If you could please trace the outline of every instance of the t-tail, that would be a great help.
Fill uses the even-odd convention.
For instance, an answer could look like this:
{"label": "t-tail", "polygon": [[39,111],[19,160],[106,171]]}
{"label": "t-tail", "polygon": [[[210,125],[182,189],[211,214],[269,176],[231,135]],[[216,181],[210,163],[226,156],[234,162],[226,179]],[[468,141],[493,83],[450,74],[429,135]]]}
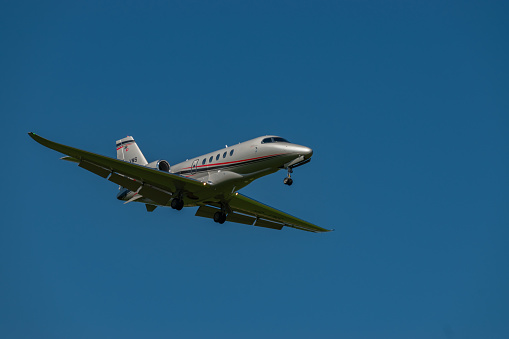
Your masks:
{"label": "t-tail", "polygon": [[131,135],[124,138],[116,141],[117,159],[130,162],[130,163],[134,163],[145,166],[149,164]]}
{"label": "t-tail", "polygon": [[[157,160],[150,163],[149,164],[131,135],[116,141],[117,159],[140,165],[155,169],[166,172],[170,172],[170,164],[165,160]],[[122,200],[127,200],[127,202],[136,200],[142,197],[141,195],[128,189],[123,187],[120,184],[119,189],[120,191],[117,195],[117,199]]]}

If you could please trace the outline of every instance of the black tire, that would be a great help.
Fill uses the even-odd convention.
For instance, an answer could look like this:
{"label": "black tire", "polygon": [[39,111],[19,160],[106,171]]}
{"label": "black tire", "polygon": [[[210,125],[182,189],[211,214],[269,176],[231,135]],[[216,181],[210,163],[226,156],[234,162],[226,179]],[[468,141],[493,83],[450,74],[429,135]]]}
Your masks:
{"label": "black tire", "polygon": [[184,204],[182,200],[176,198],[171,201],[171,207],[176,210],[181,210],[183,208]]}
{"label": "black tire", "polygon": [[214,221],[220,224],[223,224],[226,220],[226,215],[220,211],[217,211],[214,215],[213,220],[214,218]]}
{"label": "black tire", "polygon": [[284,178],[284,181],[283,181],[285,185],[291,186],[293,184],[293,180],[292,179],[287,177],[288,178]]}
{"label": "black tire", "polygon": [[222,218],[222,213],[219,211],[215,212],[215,213],[213,217],[213,220],[218,223],[219,223]]}

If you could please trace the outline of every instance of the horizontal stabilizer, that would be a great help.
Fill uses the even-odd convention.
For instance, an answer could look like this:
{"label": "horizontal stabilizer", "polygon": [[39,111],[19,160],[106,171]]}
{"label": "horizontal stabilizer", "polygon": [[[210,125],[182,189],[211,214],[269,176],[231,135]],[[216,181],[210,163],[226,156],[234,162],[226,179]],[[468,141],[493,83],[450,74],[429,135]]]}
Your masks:
{"label": "horizontal stabilizer", "polygon": [[143,196],[139,194],[137,194],[135,195],[131,198],[125,202],[123,203],[125,204],[135,201],[141,198],[143,198]]}

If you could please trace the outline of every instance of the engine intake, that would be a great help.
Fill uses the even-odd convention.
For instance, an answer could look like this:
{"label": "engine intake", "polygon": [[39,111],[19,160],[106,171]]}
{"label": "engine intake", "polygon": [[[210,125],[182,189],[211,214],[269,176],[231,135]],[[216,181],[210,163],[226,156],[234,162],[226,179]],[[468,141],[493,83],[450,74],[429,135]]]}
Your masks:
{"label": "engine intake", "polygon": [[170,164],[165,160],[156,160],[146,165],[146,167],[148,167],[156,169],[167,172],[171,171],[170,170]]}

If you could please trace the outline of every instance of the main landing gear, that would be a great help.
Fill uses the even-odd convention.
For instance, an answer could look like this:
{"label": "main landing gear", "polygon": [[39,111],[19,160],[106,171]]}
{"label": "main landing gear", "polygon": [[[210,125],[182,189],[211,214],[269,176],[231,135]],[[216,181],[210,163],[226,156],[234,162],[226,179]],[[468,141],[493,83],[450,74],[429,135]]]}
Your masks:
{"label": "main landing gear", "polygon": [[184,203],[182,199],[178,198],[174,198],[171,202],[171,207],[176,210],[180,210],[184,207]]}
{"label": "main landing gear", "polygon": [[214,218],[214,221],[220,224],[222,224],[226,221],[226,217],[227,217],[225,213],[221,211],[217,211],[214,215],[213,220]]}
{"label": "main landing gear", "polygon": [[291,174],[293,171],[291,167],[288,167],[288,171],[287,176],[288,177],[284,178],[283,183],[286,185],[291,186],[293,183],[293,179],[291,178]]}
{"label": "main landing gear", "polygon": [[222,224],[226,221],[227,217],[228,214],[232,212],[230,207],[229,207],[228,203],[224,202],[221,202],[221,209],[215,212],[213,216],[213,220],[217,223]]}

